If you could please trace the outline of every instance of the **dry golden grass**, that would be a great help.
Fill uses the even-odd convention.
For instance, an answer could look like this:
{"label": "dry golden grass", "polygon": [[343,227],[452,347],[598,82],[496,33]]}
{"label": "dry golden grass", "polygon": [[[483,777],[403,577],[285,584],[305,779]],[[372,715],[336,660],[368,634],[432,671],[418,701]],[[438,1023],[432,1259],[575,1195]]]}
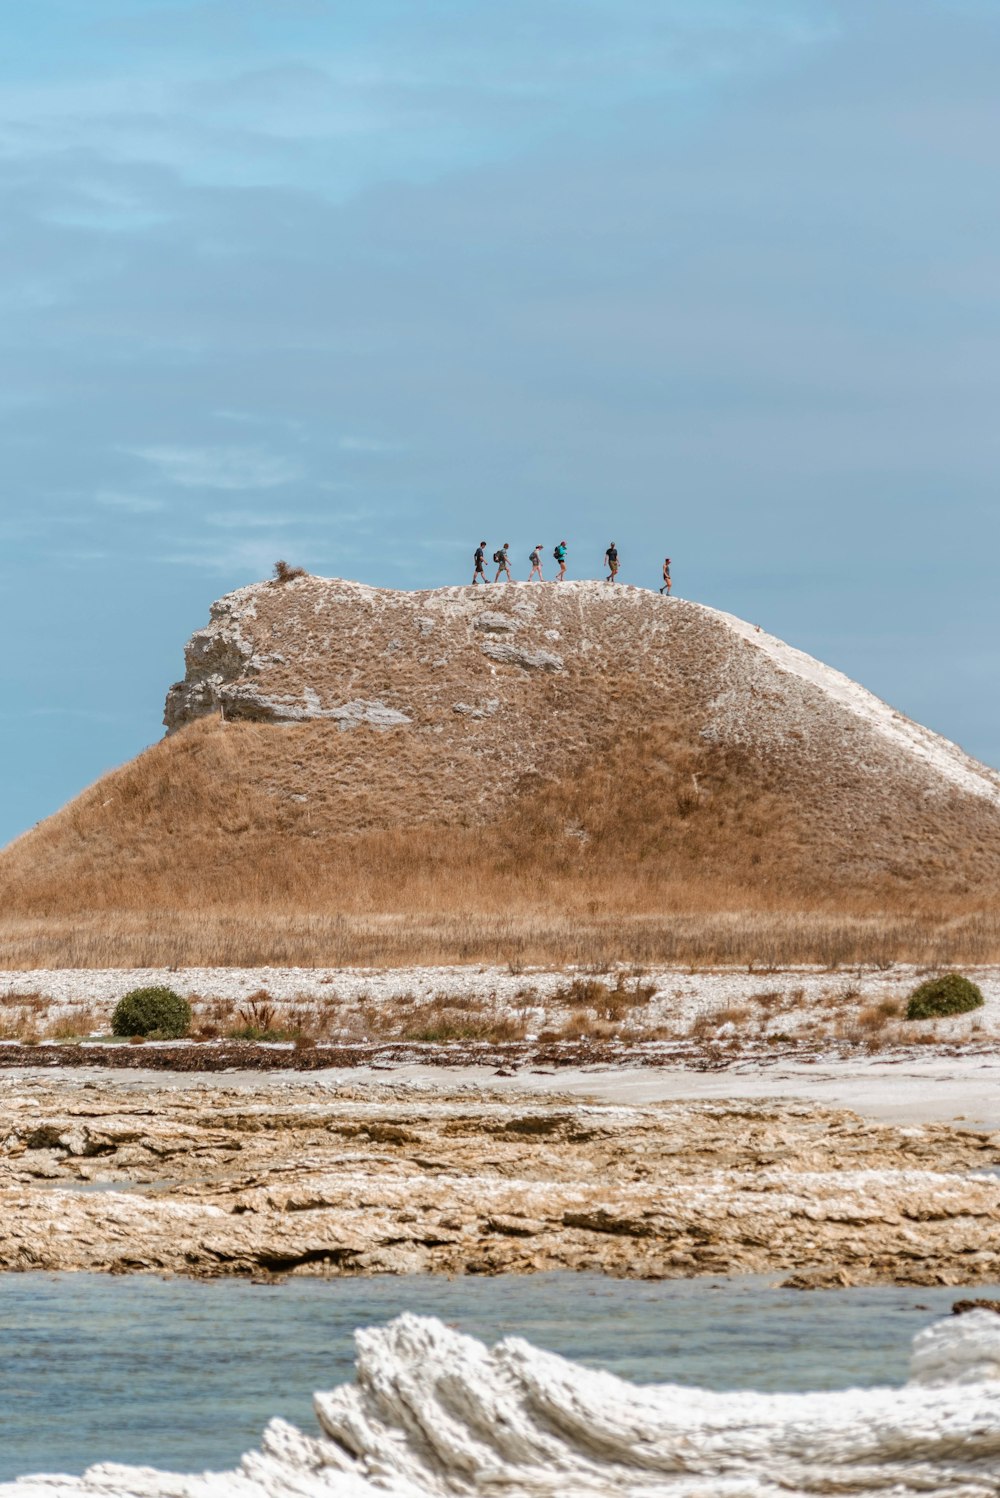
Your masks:
{"label": "dry golden grass", "polygon": [[95,1008],[77,1005],[60,1013],[53,1001],[38,993],[14,993],[0,995],[0,1041],[18,1040],[32,1045],[42,1039],[69,1040],[84,1038],[100,1030],[106,1023],[106,1017]]}
{"label": "dry golden grass", "polygon": [[587,1012],[574,1013],[559,1028],[549,1028],[542,1031],[539,1038],[542,1042],[559,1041],[580,1041],[584,1040],[605,1041],[618,1038],[620,1033],[620,1026],[616,1021],[599,1017]]}
{"label": "dry golden grass", "polygon": [[645,984],[637,977],[630,984],[623,973],[619,973],[613,986],[596,978],[575,977],[568,985],[553,991],[550,1002],[576,1008],[588,1008],[598,1020],[620,1022],[635,1010],[649,1003],[656,991],[655,985]]}
{"label": "dry golden grass", "polygon": [[[197,1040],[237,1039],[294,1041],[299,1047],[323,1043],[347,1044],[401,1041],[437,1044],[458,1041],[487,1041],[496,1043],[523,1039],[527,1033],[526,1012],[507,1008],[493,999],[484,1000],[470,995],[441,995],[421,1001],[406,993],[381,1003],[362,1000],[346,1006],[334,994],[320,1001],[310,999],[278,1004],[264,988],[243,1001],[217,998],[207,1001],[195,997],[192,1002],[195,1013],[191,1036]],[[43,1024],[39,1033],[48,1039],[51,1029]]]}
{"label": "dry golden grass", "polygon": [[722,910],[673,917],[615,916],[548,919],[543,914],[508,917],[387,914],[377,918],[293,914],[264,909],[209,913],[139,911],[84,913],[77,917],[8,919],[0,923],[0,965],[9,969],[184,967],[213,966],[396,967],[450,963],[501,963],[518,970],[527,965],[606,968],[617,961],[698,969],[740,965],[764,973],[811,962],[830,969],[911,962],[929,970],[1000,962],[1000,915],[981,913],[941,920],[915,915],[845,915],[778,908],[770,911]]}
{"label": "dry golden grass", "polygon": [[856,1023],[860,1030],[877,1033],[883,1031],[893,1022],[901,1017],[904,1007],[900,1001],[893,999],[884,999],[860,1010],[857,1016]]}
{"label": "dry golden grass", "polygon": [[18,1040],[28,1043],[35,1043],[41,1036],[48,1007],[47,1001],[39,994],[13,994],[4,996],[0,1004],[0,1041]]}

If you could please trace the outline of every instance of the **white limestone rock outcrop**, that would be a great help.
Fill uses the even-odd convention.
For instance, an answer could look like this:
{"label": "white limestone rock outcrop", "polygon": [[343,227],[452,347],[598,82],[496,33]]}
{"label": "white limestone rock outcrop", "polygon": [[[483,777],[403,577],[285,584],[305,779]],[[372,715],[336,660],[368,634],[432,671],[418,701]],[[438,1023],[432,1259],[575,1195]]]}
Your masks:
{"label": "white limestone rock outcrop", "polygon": [[94,1467],[81,1478],[36,1477],[0,1487],[2,1498],[293,1498],[564,1498],[789,1498],[836,1494],[867,1498],[995,1498],[1000,1488],[1000,1316],[981,1310],[931,1327],[916,1339],[911,1381],[903,1387],[800,1394],[718,1393],[675,1385],[637,1387],[509,1337],[491,1349],[430,1319],[405,1314],[386,1326],[356,1333],[357,1381],[314,1399],[322,1434],[312,1437],[281,1421],[271,1422],[259,1450],[246,1455],[235,1472],[184,1476],[113,1465]]}

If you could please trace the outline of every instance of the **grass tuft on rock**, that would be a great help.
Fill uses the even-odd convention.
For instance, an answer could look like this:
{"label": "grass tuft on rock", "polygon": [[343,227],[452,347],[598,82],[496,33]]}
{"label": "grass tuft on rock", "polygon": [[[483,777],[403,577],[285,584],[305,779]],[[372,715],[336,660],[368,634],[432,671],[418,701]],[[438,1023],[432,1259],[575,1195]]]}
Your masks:
{"label": "grass tuft on rock", "polygon": [[968,1012],[981,1007],[984,1001],[980,987],[967,978],[955,972],[924,981],[910,995],[906,1012],[907,1020],[918,1020],[950,1016]]}
{"label": "grass tuft on rock", "polygon": [[132,990],[118,1002],[112,1016],[112,1031],[115,1036],[157,1039],[176,1039],[187,1035],[193,1014],[187,1000],[166,986],[154,986]]}

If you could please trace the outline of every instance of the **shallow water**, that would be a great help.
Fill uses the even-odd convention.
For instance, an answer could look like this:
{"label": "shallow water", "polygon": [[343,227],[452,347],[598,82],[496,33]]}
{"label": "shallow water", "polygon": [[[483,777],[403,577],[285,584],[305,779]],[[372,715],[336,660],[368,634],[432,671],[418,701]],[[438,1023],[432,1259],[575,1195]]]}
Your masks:
{"label": "shallow water", "polygon": [[568,1274],[446,1280],[432,1277],[296,1279],[269,1288],[231,1280],[206,1283],[148,1278],[29,1274],[0,1276],[0,1480],[33,1471],[80,1472],[93,1461],[112,1460],[190,1471],[231,1466],[275,1414],[314,1430],[311,1393],[351,1379],[354,1363],[351,1335],[355,1327],[384,1323],[405,1309],[431,1314],[489,1342],[512,1333],[592,1367],[604,1368],[639,1382],[672,1381],[720,1389],[799,1390],[900,1383],[905,1379],[911,1337],[963,1296],[1000,1296],[1000,1286],[934,1290],[886,1287],[802,1293],[773,1287],[765,1277],[637,1283]]}

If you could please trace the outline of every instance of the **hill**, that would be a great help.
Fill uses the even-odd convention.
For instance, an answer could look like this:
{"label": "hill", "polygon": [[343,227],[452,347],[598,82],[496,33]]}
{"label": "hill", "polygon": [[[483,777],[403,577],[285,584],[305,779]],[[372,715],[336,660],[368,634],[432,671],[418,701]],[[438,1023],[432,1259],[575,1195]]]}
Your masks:
{"label": "hill", "polygon": [[1,933],[8,965],[486,960],[820,960],[996,954],[1000,851],[1000,777],[833,670],[742,621],[703,606],[636,589],[588,582],[403,593],[305,576],[243,588],[221,600],[186,649],[186,675],[166,696],[167,738],[97,784],[0,854]]}

